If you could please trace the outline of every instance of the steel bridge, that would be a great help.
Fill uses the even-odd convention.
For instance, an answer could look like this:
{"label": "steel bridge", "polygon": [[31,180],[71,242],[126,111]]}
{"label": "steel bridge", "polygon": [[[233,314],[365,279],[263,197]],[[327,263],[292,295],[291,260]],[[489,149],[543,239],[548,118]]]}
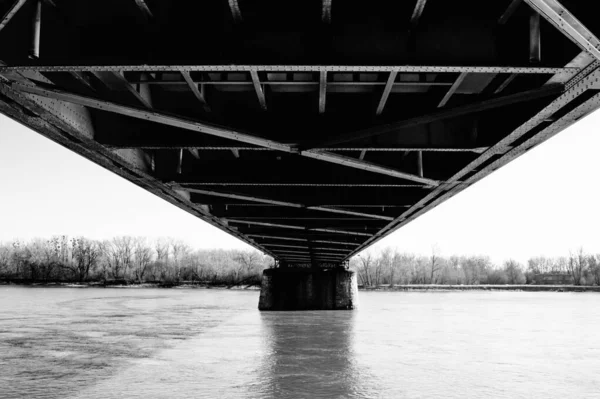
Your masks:
{"label": "steel bridge", "polygon": [[0,112],[275,258],[282,265],[337,265],[600,107],[600,43],[594,34],[600,27],[592,0],[424,0],[355,2],[335,0],[222,0],[198,1],[137,0],[3,0],[0,5]]}

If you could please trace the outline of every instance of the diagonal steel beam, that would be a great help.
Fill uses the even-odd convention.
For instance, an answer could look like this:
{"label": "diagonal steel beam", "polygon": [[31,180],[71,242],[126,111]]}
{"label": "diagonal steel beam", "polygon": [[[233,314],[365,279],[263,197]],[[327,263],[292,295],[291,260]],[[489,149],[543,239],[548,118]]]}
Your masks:
{"label": "diagonal steel beam", "polygon": [[147,108],[152,109],[152,104],[137,90],[129,83],[122,73],[114,73],[114,75],[120,83],[121,87],[132,94],[139,102]]}
{"label": "diagonal steel beam", "polygon": [[406,128],[431,123],[437,121],[489,110],[519,103],[529,101],[559,94],[563,91],[565,85],[558,83],[527,91],[489,99],[466,105],[445,109],[441,109],[424,115],[366,129],[358,131],[343,134],[325,141],[313,143],[305,149],[320,147],[329,147],[348,142],[378,136],[383,134],[390,133]]}
{"label": "diagonal steel beam", "polygon": [[312,150],[298,151],[290,145],[262,138],[221,126],[196,121],[155,111],[150,109],[146,110],[72,93],[57,89],[50,85],[40,83],[32,85],[14,82],[12,87],[23,92],[61,100],[85,106],[162,124],[247,143],[291,153],[297,153],[302,156],[327,162],[403,179],[414,181],[431,186],[438,186],[438,181],[424,178],[404,172],[341,155]]}
{"label": "diagonal steel beam", "polygon": [[101,110],[115,113],[135,118],[152,121],[153,122],[215,136],[277,150],[285,152],[294,152],[291,146],[237,131],[225,127],[192,120],[151,110],[146,110],[119,104],[86,96],[79,95],[56,89],[51,86],[34,86],[21,83],[13,83],[12,87],[20,91],[41,96],[65,101]]}
{"label": "diagonal steel beam", "polygon": [[181,71],[181,73],[186,82],[193,93],[198,100],[201,104],[205,112],[211,112],[211,110],[205,99],[205,98],[201,91],[199,90],[197,85],[192,79],[189,72],[185,71]]}
{"label": "diagonal steel beam", "polygon": [[411,16],[410,25],[412,31],[418,24],[425,7],[427,0],[417,0],[415,7]]}
{"label": "diagonal steel beam", "polygon": [[153,15],[151,11],[146,3],[146,0],[134,0],[136,4],[143,14],[145,18],[149,19],[153,18]]}
{"label": "diagonal steel beam", "polygon": [[[252,234],[247,234],[248,237],[253,237],[265,239],[279,240],[288,241],[302,242],[306,242],[309,240],[306,238],[291,237],[277,236],[268,235]],[[353,242],[338,241],[326,240],[310,240],[314,243],[332,244],[337,245],[353,246],[355,247],[360,245],[359,243]]]}
{"label": "diagonal steel beam", "polygon": [[205,190],[190,188],[180,188],[186,191],[203,195],[212,196],[235,199],[280,206],[297,208],[330,213],[343,214],[355,216],[361,216],[376,219],[392,221],[394,218],[387,216],[358,212],[350,211],[342,209],[336,209],[319,206],[311,206],[297,203],[273,200],[272,199],[229,193],[220,192],[209,190]]}
{"label": "diagonal steel beam", "polygon": [[403,172],[393,169],[350,157],[323,151],[309,150],[311,151],[301,151],[300,154],[304,156],[329,162],[339,164],[345,166],[368,171],[381,174],[408,180],[418,182],[430,186],[438,186],[439,182],[435,180],[426,178]]}
{"label": "diagonal steel beam", "polygon": [[325,23],[330,23],[331,21],[331,16],[332,0],[322,0],[322,21]]}
{"label": "diagonal steel beam", "polygon": [[503,90],[507,88],[510,83],[519,75],[517,74],[510,74],[494,92],[494,94],[498,94],[502,92]]}
{"label": "diagonal steel beam", "polygon": [[267,227],[273,227],[277,228],[299,230],[303,230],[311,232],[324,232],[336,234],[352,235],[361,236],[371,237],[373,234],[342,230],[323,228],[307,228],[303,226],[292,225],[262,222],[250,221],[235,219],[231,219],[226,218],[222,219],[230,223],[262,226]]}
{"label": "diagonal steel beam", "polygon": [[[444,187],[438,187],[410,208],[403,214],[364,242],[349,255],[347,259],[428,211],[505,164],[515,157],[523,153],[596,109],[600,108],[600,95],[596,95],[573,110],[537,133],[529,139],[515,147],[513,143],[520,140],[523,136],[535,129],[589,89],[600,79],[600,62],[597,61],[582,69],[580,73],[566,84],[567,90],[560,96],[489,149],[482,155],[448,179]],[[491,157],[500,156],[496,161],[488,163]],[[468,176],[475,170],[479,170],[476,174]],[[465,176],[469,177],[465,180],[461,181]]]}
{"label": "diagonal steel beam", "polygon": [[259,103],[262,109],[265,110],[267,109],[265,94],[260,82],[259,75],[258,77],[258,72],[255,70],[250,71],[250,72],[253,85],[258,98]]}
{"label": "diagonal steel beam", "polygon": [[600,40],[590,31],[572,14],[557,0],[523,0],[566,36],[575,43],[582,49],[588,52],[600,61]]}
{"label": "diagonal steel beam", "polygon": [[14,3],[0,21],[0,31],[9,23],[14,16],[21,8],[26,2],[28,0],[16,0]]}
{"label": "diagonal steel beam", "polygon": [[381,115],[383,111],[390,93],[393,88],[394,83],[397,75],[397,71],[391,71],[389,75],[386,84],[376,111],[377,116]]}
{"label": "diagonal steel beam", "polygon": [[498,22],[499,25],[503,25],[507,23],[507,22],[517,9],[522,2],[522,0],[512,0],[505,12],[502,15],[499,19]]}
{"label": "diagonal steel beam", "polygon": [[438,106],[438,108],[441,108],[445,106],[450,99],[455,93],[458,89],[466,77],[467,77],[468,73],[464,72],[458,76],[458,77],[447,92],[441,101]]}
{"label": "diagonal steel beam", "polygon": [[233,19],[235,23],[239,23],[242,22],[242,16],[238,1],[239,0],[228,0],[228,2]]}

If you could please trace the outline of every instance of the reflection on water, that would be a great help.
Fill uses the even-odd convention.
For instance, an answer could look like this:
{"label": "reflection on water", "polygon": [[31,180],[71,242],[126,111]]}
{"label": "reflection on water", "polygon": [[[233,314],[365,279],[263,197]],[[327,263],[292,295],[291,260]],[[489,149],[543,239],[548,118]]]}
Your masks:
{"label": "reflection on water", "polygon": [[355,395],[359,375],[355,373],[354,357],[352,344],[354,329],[355,311],[312,311],[310,312],[267,312],[260,315],[263,333],[269,344],[269,356],[264,357],[265,393],[273,397],[329,397],[333,394],[340,397],[349,397]]}
{"label": "reflection on water", "polygon": [[87,289],[0,287],[0,398],[301,398],[305,397],[374,398],[465,398],[550,398],[600,397],[600,294],[587,293],[458,292],[446,293],[362,292],[360,311],[274,312],[259,313],[256,307],[259,293],[221,290]]}

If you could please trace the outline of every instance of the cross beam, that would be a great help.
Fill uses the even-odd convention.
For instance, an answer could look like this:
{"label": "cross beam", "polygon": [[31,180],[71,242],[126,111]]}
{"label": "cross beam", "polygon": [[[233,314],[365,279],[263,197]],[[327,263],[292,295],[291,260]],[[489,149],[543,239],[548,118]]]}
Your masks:
{"label": "cross beam", "polygon": [[590,31],[562,5],[556,0],[523,0],[528,4],[566,36],[578,45],[579,47],[593,55],[596,59],[600,60],[600,40]]}
{"label": "cross beam", "polygon": [[340,135],[331,139],[309,145],[308,148],[336,146],[342,143],[373,137],[407,128],[451,118],[485,111],[497,108],[560,94],[565,87],[561,84],[554,84],[535,89],[504,96],[492,98],[474,103],[447,109],[442,109],[424,115],[366,129]]}
{"label": "cross beam", "polygon": [[14,82],[12,87],[23,92],[61,100],[101,110],[171,126],[228,139],[252,144],[285,152],[296,153],[302,156],[376,173],[413,181],[436,187],[440,183],[436,181],[353,158],[321,151],[307,150],[299,151],[288,144],[281,143],[238,131],[225,127],[192,120],[151,110],[146,110],[67,92],[53,88],[52,86],[39,83],[37,86]]}
{"label": "cross beam", "polygon": [[223,219],[230,223],[253,225],[286,229],[301,230],[312,232],[323,232],[335,234],[351,235],[360,236],[371,237],[372,234],[352,231],[342,230],[323,228],[307,228],[303,226],[292,225],[261,222],[241,220],[235,219],[229,219]]}
{"label": "cross beam", "polygon": [[26,2],[28,0],[16,0],[14,3],[0,21],[0,31],[9,23],[14,16],[21,8]]}
{"label": "cross beam", "polygon": [[391,217],[381,215],[357,212],[341,209],[337,209],[318,206],[313,206],[297,203],[273,200],[272,199],[229,193],[218,192],[214,191],[189,188],[183,189],[190,192],[209,196],[213,196],[236,199],[268,204],[318,211],[324,212],[366,217],[376,219],[392,221],[394,219]]}

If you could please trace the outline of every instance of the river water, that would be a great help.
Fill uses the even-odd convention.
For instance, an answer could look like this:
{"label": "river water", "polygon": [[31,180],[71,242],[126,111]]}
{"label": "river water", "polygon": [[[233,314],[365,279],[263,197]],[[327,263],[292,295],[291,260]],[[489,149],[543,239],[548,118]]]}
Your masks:
{"label": "river water", "polygon": [[574,397],[600,398],[600,293],[504,292],[361,292],[359,311],[280,312],[262,313],[257,310],[258,292],[193,289],[123,289],[0,287],[0,398],[330,398],[561,398]]}

